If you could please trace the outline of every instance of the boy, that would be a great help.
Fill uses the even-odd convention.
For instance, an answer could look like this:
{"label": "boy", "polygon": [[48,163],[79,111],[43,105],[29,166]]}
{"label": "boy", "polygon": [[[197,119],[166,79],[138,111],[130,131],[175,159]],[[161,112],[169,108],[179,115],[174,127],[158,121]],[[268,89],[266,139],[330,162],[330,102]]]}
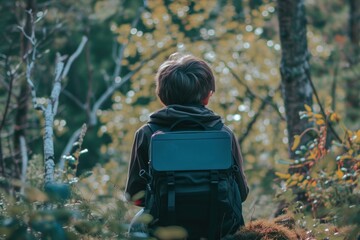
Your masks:
{"label": "boy", "polygon": [[[190,55],[182,55],[175,53],[170,56],[169,59],[160,66],[156,75],[156,93],[162,103],[165,107],[152,114],[149,121],[150,124],[155,124],[160,127],[168,128],[181,119],[192,119],[200,123],[210,129],[225,131],[231,135],[232,141],[232,153],[235,164],[239,170],[236,173],[236,181],[241,197],[239,204],[241,210],[241,202],[245,201],[249,190],[243,169],[243,162],[239,146],[235,137],[231,130],[222,123],[221,117],[217,115],[205,107],[208,103],[211,96],[215,90],[215,81],[214,76],[208,64],[202,60]],[[149,144],[151,136],[153,132],[147,123],[136,131],[129,167],[128,177],[125,191],[129,200],[133,201],[136,206],[144,206],[144,198],[142,193],[146,190],[147,180],[139,176],[140,170],[148,171],[149,155]],[[178,128],[188,130],[199,127],[191,121],[187,122],[185,121]],[[232,228],[232,232],[236,230]]]}

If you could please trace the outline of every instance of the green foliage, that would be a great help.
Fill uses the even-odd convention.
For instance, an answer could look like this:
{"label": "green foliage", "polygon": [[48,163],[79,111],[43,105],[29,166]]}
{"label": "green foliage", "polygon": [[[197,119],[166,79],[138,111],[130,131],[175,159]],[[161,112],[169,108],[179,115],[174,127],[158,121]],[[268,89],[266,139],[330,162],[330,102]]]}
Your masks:
{"label": "green foliage", "polygon": [[[41,190],[43,182],[31,178],[25,184],[18,181],[13,181],[9,182],[4,179],[3,184],[5,183],[24,190],[14,197],[1,190],[0,201],[1,205],[0,212],[0,238],[5,239],[78,239],[84,237],[91,239],[96,239],[100,236],[115,239],[117,238],[122,239],[125,233],[125,218],[126,210],[124,201],[124,197],[119,184],[122,175],[115,172],[120,169],[115,162],[110,162],[103,167],[99,166],[94,168],[93,172],[85,172],[79,177],[76,176],[76,169],[80,155],[86,153],[85,149],[81,148],[86,129],[85,125],[78,141],[75,145],[76,149],[72,155],[66,156],[66,166],[65,171],[57,173],[57,177],[62,181],[48,184],[44,186],[44,191]],[[39,176],[43,180],[43,166],[40,168],[28,167],[28,175],[33,176]],[[35,158],[33,163],[37,162]]]}
{"label": "green foliage", "polygon": [[[109,175],[116,177],[118,175],[111,171],[118,168],[115,163],[107,165],[105,168],[100,167],[94,168],[94,174],[89,176],[100,180],[95,181],[87,178],[83,178],[77,182],[69,184],[54,184],[45,188],[45,192],[41,191],[38,187],[27,185],[26,184],[24,194],[15,198],[2,191],[0,197],[1,208],[0,209],[0,235],[2,239],[38,239],[42,238],[57,239],[78,239],[84,237],[88,239],[96,239],[100,236],[114,239],[118,238],[123,239],[125,232],[125,217],[126,209],[121,191],[117,185],[117,180],[113,178],[108,179]],[[25,186],[18,182],[11,182],[20,187]],[[102,183],[101,187],[97,183]]]}

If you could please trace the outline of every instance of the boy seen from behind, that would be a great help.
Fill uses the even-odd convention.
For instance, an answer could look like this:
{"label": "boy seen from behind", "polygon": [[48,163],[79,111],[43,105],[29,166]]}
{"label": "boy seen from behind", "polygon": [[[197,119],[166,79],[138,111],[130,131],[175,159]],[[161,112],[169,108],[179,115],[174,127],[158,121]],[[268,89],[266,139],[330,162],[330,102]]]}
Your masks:
{"label": "boy seen from behind", "polygon": [[[227,132],[231,137],[232,154],[234,169],[233,174],[236,184],[236,191],[240,198],[234,203],[236,208],[241,210],[241,204],[246,200],[249,190],[243,167],[243,161],[239,145],[234,134],[227,126],[223,124],[221,117],[206,107],[212,95],[215,91],[215,81],[213,73],[208,64],[203,60],[191,55],[183,55],[176,53],[170,56],[159,68],[155,78],[156,82],[156,94],[164,107],[151,114],[148,123],[144,125],[136,131],[129,166],[128,177],[125,191],[129,200],[133,202],[135,205],[147,208],[144,193],[147,188],[148,181],[138,173],[142,170],[148,173],[149,169],[149,144],[154,131],[151,126],[156,125],[158,129],[169,129],[175,123],[183,119],[189,119],[194,121],[183,121],[177,125],[177,129],[184,130],[198,130],[200,124],[208,129],[218,130]],[[225,223],[228,219],[223,219],[225,226],[231,226],[226,228],[226,233],[233,234],[244,222],[241,214],[230,225]],[[193,226],[186,229],[189,233],[189,239],[198,239],[205,236]],[[224,213],[223,218],[228,218]],[[189,219],[193,218],[189,213]],[[156,218],[154,224],[156,227]]]}

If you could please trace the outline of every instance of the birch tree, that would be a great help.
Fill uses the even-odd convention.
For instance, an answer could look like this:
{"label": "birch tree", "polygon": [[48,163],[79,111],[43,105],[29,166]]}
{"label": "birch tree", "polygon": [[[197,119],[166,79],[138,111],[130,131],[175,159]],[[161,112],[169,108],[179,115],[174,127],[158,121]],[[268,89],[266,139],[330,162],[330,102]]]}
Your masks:
{"label": "birch tree", "polygon": [[31,47],[26,54],[27,63],[26,74],[26,79],[31,91],[32,102],[34,109],[41,111],[44,119],[44,134],[43,138],[44,144],[44,154],[45,176],[44,181],[46,185],[54,182],[55,161],[54,152],[54,131],[53,133],[54,118],[57,113],[59,101],[59,97],[61,90],[61,82],[67,75],[72,64],[82,51],[87,41],[86,37],[83,38],[77,50],[68,58],[66,64],[65,62],[66,58],[57,53],[53,87],[50,95],[46,100],[46,104],[39,103],[36,93],[36,89],[32,77],[36,62],[38,44],[35,33],[36,22],[40,21],[43,15],[38,15],[36,20],[30,8],[28,12],[31,19],[31,29],[30,33],[25,32],[24,27],[19,27],[27,40],[31,43]]}

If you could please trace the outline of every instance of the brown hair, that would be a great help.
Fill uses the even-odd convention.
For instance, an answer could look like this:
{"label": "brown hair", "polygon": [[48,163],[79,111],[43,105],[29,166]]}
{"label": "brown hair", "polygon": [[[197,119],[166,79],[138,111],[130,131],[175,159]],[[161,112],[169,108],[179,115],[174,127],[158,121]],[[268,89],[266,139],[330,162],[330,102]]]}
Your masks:
{"label": "brown hair", "polygon": [[210,67],[205,61],[190,55],[181,55],[177,53],[173,54],[160,66],[156,75],[156,93],[164,105],[179,104],[183,105],[188,104],[201,104],[204,99],[209,95],[210,91],[215,91],[215,81],[214,76]]}

